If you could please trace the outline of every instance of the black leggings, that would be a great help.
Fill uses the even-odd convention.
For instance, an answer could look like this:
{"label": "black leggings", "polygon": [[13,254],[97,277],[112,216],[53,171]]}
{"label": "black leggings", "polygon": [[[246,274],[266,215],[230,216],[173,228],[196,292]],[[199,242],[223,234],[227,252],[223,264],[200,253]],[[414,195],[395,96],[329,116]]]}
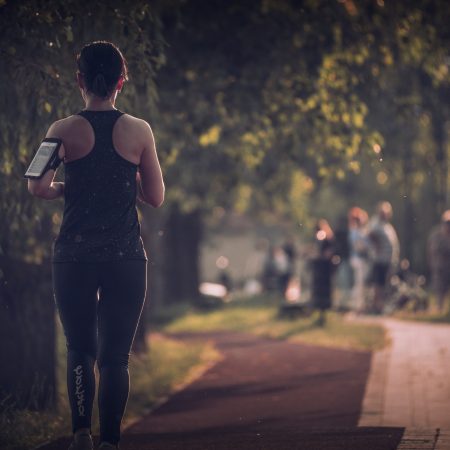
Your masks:
{"label": "black leggings", "polygon": [[120,440],[120,427],[129,393],[129,382],[128,363],[130,351],[145,298],[146,288],[146,260],[127,260],[126,261],[89,263],[53,263],[53,281],[55,298],[67,342],[67,386],[72,415],[73,432],[81,428],[90,428],[93,403],[95,392],[95,382],[94,365],[96,359],[100,373],[98,398],[101,440],[115,444]]}

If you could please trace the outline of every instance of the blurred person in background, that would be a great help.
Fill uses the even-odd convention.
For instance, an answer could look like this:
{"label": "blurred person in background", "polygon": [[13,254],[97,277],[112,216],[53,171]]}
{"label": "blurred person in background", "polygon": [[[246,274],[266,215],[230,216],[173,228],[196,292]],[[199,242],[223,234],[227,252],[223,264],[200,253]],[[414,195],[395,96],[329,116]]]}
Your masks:
{"label": "blurred person in background", "polygon": [[352,309],[357,313],[361,313],[365,311],[366,307],[366,284],[369,271],[369,249],[370,245],[367,228],[368,218],[367,212],[358,207],[354,207],[349,210],[348,219],[350,230],[349,234],[350,254],[350,262],[353,272],[353,286],[351,296]]}
{"label": "blurred person in background", "polygon": [[446,210],[442,215],[440,224],[432,230],[428,240],[428,261],[432,278],[432,287],[436,296],[439,312],[444,312],[445,308],[445,302],[446,296],[450,290],[450,210]]}
{"label": "blurred person in background", "polygon": [[296,270],[297,250],[295,242],[293,236],[287,236],[285,243],[281,246],[286,256],[288,265],[287,270],[284,276],[284,280],[285,290],[286,290],[294,276],[295,276]]}
{"label": "blurred person in background", "polygon": [[334,254],[335,250],[335,235],[329,223],[326,219],[319,219],[316,225],[315,244],[315,250],[320,257],[331,260]]}
{"label": "blurred person in background", "polygon": [[391,275],[395,270],[399,261],[400,248],[397,234],[393,226],[390,222],[392,218],[393,212],[391,204],[386,201],[382,201],[377,206],[376,213],[370,222],[368,235],[370,243],[370,250],[371,268],[370,281],[374,287],[373,312],[377,314],[382,314],[385,303],[386,285]]}
{"label": "blurred person in background", "polygon": [[252,250],[246,258],[244,272],[243,274],[245,279],[244,284],[244,291],[246,294],[253,295],[259,294],[263,289],[265,281],[264,275],[265,268],[267,249],[269,245],[268,239],[260,238],[255,241],[253,252]]}
{"label": "blurred person in background", "polygon": [[294,275],[296,267],[297,251],[295,241],[293,237],[294,236],[288,236],[285,242],[282,247],[285,253],[288,260],[289,271],[289,275],[292,276]]}
{"label": "blurred person in background", "polygon": [[315,308],[319,309],[320,313],[318,324],[323,325],[325,321],[325,311],[331,307],[332,299],[332,286],[333,264],[332,260],[334,255],[334,234],[328,222],[324,219],[319,219],[316,225],[315,244],[315,256],[312,260],[312,301]]}
{"label": "blurred person in background", "polygon": [[348,310],[350,307],[350,296],[353,283],[353,273],[352,268],[350,265],[350,232],[347,218],[345,215],[339,218],[334,235],[334,252],[333,261],[337,264],[336,279],[336,289],[335,306],[337,310],[344,311]]}
{"label": "blurred person in background", "polygon": [[265,290],[270,291],[278,291],[284,296],[287,285],[289,274],[289,260],[284,250],[281,246],[272,244],[269,248],[267,254],[264,265],[263,274],[263,285]]}
{"label": "blurred person in background", "polygon": [[276,246],[274,249],[273,259],[274,263],[275,274],[277,281],[277,286],[279,291],[284,297],[288,284],[291,274],[291,270],[289,257],[282,246]]}

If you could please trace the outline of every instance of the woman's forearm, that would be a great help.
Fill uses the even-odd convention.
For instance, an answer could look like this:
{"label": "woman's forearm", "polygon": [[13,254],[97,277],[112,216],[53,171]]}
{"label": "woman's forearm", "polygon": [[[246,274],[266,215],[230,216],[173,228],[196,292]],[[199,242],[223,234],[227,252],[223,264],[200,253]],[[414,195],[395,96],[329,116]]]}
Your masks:
{"label": "woman's forearm", "polygon": [[36,196],[47,200],[53,200],[63,196],[64,194],[64,182],[53,182],[44,190],[40,190],[38,189],[31,193]]}

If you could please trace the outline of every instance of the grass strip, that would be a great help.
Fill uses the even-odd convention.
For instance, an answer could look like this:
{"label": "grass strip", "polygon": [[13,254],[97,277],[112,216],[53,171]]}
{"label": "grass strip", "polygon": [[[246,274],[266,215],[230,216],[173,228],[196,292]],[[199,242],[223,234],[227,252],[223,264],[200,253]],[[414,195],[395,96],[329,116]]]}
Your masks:
{"label": "grass strip", "polygon": [[327,318],[323,327],[318,324],[318,313],[314,312],[310,314],[292,318],[284,317],[279,314],[280,301],[277,297],[262,296],[255,298],[230,302],[217,309],[206,311],[192,308],[187,311],[185,307],[181,315],[176,315],[160,329],[166,333],[227,331],[247,332],[266,337],[277,339],[284,339],[316,345],[337,348],[371,351],[383,348],[386,344],[385,331],[381,326],[355,323],[351,323],[345,319],[343,315],[331,311],[327,313]]}
{"label": "grass strip", "polygon": [[437,301],[435,295],[430,294],[428,298],[428,308],[425,310],[414,310],[409,304],[401,310],[396,311],[392,316],[397,319],[441,324],[450,324],[450,306],[449,304],[450,298],[447,298],[444,307],[444,311],[439,310]]}
{"label": "grass strip", "polygon": [[[131,389],[123,425],[128,425],[141,416],[153,409],[172,393],[191,380],[217,360],[220,356],[211,343],[207,342],[184,343],[158,334],[152,334],[149,340],[149,351],[141,355],[132,355],[130,359],[130,367]],[[0,449],[5,450],[30,450],[43,443],[71,433],[70,415],[65,383],[65,347],[61,333],[59,332],[57,350],[59,363],[57,372],[59,381],[58,402],[57,411],[33,411],[26,409],[16,409],[14,404],[2,405],[0,416]],[[94,434],[98,434],[98,413],[95,399],[92,430]]]}

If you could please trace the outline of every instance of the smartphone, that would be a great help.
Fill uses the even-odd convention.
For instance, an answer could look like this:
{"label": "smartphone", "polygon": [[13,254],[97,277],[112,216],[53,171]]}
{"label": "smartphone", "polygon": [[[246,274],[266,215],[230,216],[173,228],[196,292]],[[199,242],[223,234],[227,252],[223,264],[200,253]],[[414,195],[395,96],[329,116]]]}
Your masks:
{"label": "smartphone", "polygon": [[45,138],[41,143],[33,159],[24,176],[26,178],[37,179],[41,178],[50,168],[55,168],[60,160],[58,152],[62,143],[62,140],[58,138]]}

